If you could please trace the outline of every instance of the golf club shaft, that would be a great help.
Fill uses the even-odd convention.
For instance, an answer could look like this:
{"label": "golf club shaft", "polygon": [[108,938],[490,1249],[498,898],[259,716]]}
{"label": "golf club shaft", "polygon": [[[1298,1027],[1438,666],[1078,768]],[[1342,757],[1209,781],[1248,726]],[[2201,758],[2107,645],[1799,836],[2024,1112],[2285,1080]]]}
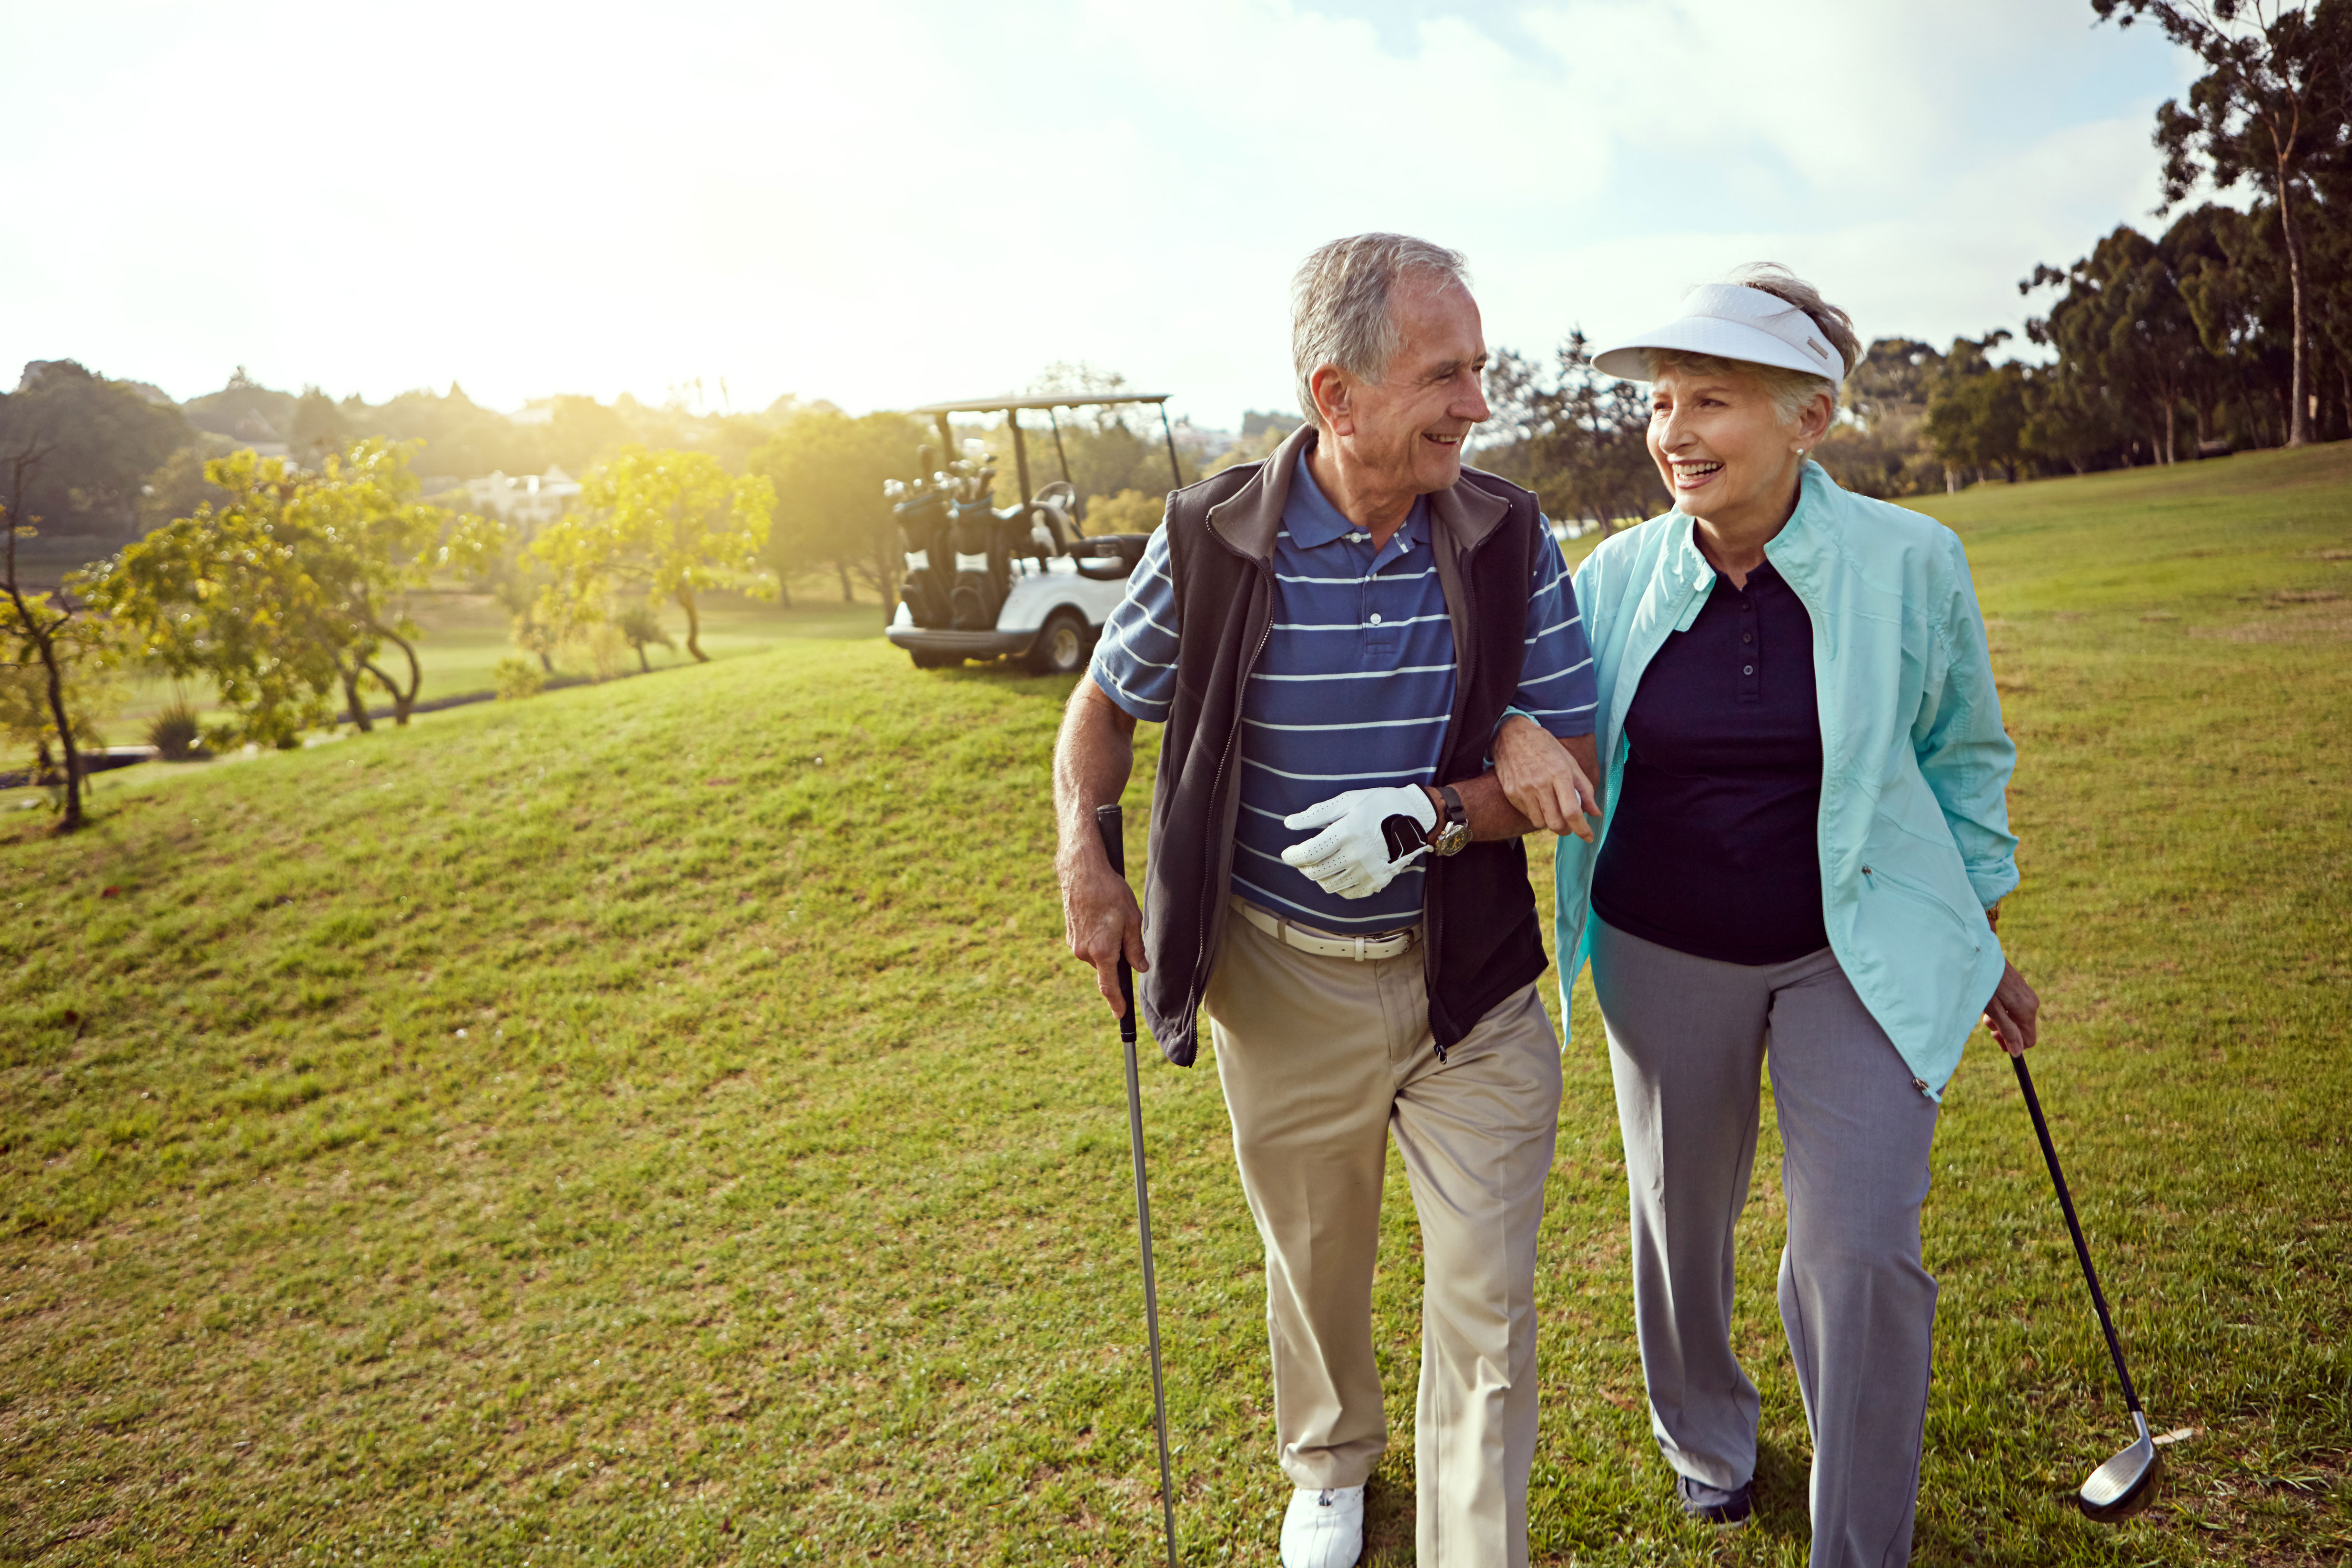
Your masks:
{"label": "golf club shaft", "polygon": [[[1118,968],[1123,1010],[1120,1020],[1132,1158],[1159,1458],[1162,1481],[1163,1521],[1169,1568],[1177,1568],[1171,1473],[1156,1297],[1156,1286],[1141,1117],[1133,975],[1123,952]],[[1115,804],[1097,807],[1096,821],[1112,870],[1125,879],[1122,809]]]}
{"label": "golf club shaft", "polygon": [[2142,1408],[2129,1373],[2057,1154],[2022,1052],[2011,1058],[2036,1131],[2118,1377],[2131,1412],[2139,1413]]}

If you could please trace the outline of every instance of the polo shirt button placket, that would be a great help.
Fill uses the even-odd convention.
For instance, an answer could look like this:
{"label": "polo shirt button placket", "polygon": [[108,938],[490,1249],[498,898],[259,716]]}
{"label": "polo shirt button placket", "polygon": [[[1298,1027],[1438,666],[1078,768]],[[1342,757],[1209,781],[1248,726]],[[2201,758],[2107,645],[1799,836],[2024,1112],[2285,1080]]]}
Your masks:
{"label": "polo shirt button placket", "polygon": [[[1740,609],[1743,619],[1742,645],[1751,647],[1755,641],[1755,603],[1751,595],[1742,594],[1740,597]],[[1754,662],[1743,664],[1742,673],[1744,679],[1749,683],[1742,688],[1742,699],[1754,699],[1760,696],[1753,683],[1757,671]]]}

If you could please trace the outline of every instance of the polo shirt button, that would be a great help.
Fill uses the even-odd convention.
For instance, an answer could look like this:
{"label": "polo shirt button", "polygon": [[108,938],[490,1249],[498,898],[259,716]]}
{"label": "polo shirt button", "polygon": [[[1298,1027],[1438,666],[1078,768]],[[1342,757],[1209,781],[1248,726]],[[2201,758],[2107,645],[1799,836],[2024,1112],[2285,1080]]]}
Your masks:
{"label": "polo shirt button", "polygon": [[1382,617],[1379,613],[1374,613],[1370,616],[1370,624],[1376,626],[1382,624]]}
{"label": "polo shirt button", "polygon": [[1752,676],[1755,672],[1752,665],[1743,667],[1743,674]]}

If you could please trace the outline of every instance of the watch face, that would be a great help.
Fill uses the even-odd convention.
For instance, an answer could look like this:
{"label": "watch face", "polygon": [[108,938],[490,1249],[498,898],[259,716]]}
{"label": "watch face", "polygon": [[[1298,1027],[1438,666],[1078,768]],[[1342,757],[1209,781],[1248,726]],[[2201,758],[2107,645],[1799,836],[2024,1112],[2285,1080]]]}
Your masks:
{"label": "watch face", "polygon": [[1440,856],[1450,856],[1459,851],[1469,841],[1470,832],[1466,824],[1459,822],[1449,822],[1439,831],[1434,842],[1434,852]]}

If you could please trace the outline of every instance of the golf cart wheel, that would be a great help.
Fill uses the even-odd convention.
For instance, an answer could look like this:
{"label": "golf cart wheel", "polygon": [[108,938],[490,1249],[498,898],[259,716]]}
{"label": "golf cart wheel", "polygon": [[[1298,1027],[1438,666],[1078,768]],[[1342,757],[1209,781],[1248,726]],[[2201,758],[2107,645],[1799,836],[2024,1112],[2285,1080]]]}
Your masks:
{"label": "golf cart wheel", "polygon": [[961,657],[951,653],[922,650],[910,650],[910,657],[915,667],[920,669],[932,669],[950,668],[961,662]]}
{"label": "golf cart wheel", "polygon": [[1040,675],[1075,674],[1084,668],[1088,651],[1086,623],[1075,612],[1066,608],[1055,612],[1041,629],[1026,658],[1030,672]]}

